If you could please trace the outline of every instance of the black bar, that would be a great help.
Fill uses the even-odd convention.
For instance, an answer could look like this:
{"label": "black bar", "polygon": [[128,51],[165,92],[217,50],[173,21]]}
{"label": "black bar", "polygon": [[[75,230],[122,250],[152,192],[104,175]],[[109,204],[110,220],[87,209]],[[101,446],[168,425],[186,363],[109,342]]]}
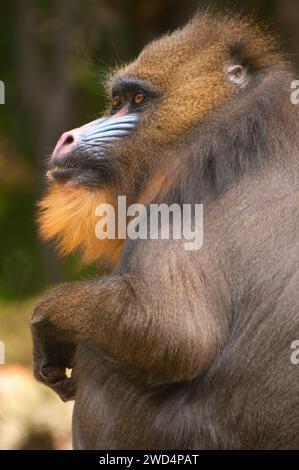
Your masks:
{"label": "black bar", "polygon": [[37,465],[41,467],[56,464],[67,464],[71,466],[82,465],[87,465],[87,468],[99,468],[107,465],[116,468],[136,468],[140,466],[146,467],[150,465],[187,465],[191,466],[211,464],[237,464],[239,469],[240,464],[260,463],[281,463],[285,466],[287,462],[299,462],[299,451],[187,451],[147,451],[142,451],[0,451],[0,467],[4,469],[3,464],[19,464],[23,467],[30,464],[31,468]]}

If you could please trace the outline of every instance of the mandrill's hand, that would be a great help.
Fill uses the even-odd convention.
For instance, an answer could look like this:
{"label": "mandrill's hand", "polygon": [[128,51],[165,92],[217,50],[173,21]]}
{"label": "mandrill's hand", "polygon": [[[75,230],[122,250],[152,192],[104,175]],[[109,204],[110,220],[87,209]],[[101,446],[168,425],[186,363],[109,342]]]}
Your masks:
{"label": "mandrill's hand", "polygon": [[73,400],[75,396],[75,380],[73,376],[69,377],[66,374],[66,369],[72,369],[74,357],[79,339],[79,335],[73,330],[61,328],[55,324],[55,313],[57,313],[57,294],[61,288],[57,288],[50,292],[35,308],[30,321],[33,343],[34,374],[37,380],[47,385],[58,394],[63,401]]}

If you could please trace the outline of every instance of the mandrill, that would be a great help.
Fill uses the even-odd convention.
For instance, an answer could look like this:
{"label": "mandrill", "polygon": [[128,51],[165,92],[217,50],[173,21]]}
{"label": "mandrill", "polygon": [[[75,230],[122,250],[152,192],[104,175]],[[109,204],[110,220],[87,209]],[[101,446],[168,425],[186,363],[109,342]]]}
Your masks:
{"label": "mandrill", "polygon": [[[44,239],[55,239],[63,255],[78,249],[87,263],[106,258],[111,263],[111,274],[92,280],[61,285],[51,290],[36,306],[31,319],[34,353],[34,372],[37,379],[49,386],[64,400],[75,400],[73,423],[74,449],[282,449],[299,448],[299,368],[291,363],[291,343],[299,337],[299,112],[291,102],[292,69],[277,50],[275,40],[248,20],[237,16],[199,13],[186,26],[149,44],[134,62],[116,71],[106,82],[111,104],[104,117],[62,135],[50,159],[48,191],[40,202],[39,219],[40,231]],[[183,239],[134,239],[100,240],[95,236],[96,208],[103,203],[116,205],[119,196],[126,196],[128,204],[142,203],[148,210],[152,204],[203,204],[203,245],[200,250],[186,251]],[[72,377],[66,376],[66,368],[72,368]]]}

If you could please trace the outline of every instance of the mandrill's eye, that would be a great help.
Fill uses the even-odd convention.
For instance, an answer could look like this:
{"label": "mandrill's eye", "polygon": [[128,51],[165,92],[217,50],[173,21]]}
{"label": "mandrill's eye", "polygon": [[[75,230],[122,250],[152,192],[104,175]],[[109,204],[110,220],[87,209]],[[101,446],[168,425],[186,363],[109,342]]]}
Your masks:
{"label": "mandrill's eye", "polygon": [[115,107],[119,106],[121,101],[120,96],[118,95],[116,95],[112,97],[112,106]]}
{"label": "mandrill's eye", "polygon": [[139,92],[135,95],[134,100],[134,104],[136,105],[140,105],[144,102],[145,98],[145,95],[141,92]]}

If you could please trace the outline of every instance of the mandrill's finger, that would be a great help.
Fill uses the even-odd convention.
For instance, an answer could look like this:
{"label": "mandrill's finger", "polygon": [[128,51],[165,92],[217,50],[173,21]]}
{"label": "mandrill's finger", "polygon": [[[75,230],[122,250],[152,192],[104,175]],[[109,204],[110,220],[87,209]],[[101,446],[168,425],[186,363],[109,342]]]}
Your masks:
{"label": "mandrill's finger", "polygon": [[36,378],[41,382],[51,388],[54,392],[58,394],[63,401],[67,401],[74,400],[76,391],[75,381],[73,377],[67,377],[65,368],[58,366],[45,366],[38,369],[35,374]]}
{"label": "mandrill's finger", "polygon": [[64,402],[73,400],[75,399],[76,391],[76,385],[75,381],[72,377],[68,378],[66,377],[65,379],[57,381],[57,382],[50,385],[51,389],[59,395],[59,396]]}
{"label": "mandrill's finger", "polygon": [[66,370],[64,367],[56,366],[45,366],[41,368],[41,372],[40,374],[43,379],[49,383],[55,383],[59,381],[67,378],[66,374]]}

